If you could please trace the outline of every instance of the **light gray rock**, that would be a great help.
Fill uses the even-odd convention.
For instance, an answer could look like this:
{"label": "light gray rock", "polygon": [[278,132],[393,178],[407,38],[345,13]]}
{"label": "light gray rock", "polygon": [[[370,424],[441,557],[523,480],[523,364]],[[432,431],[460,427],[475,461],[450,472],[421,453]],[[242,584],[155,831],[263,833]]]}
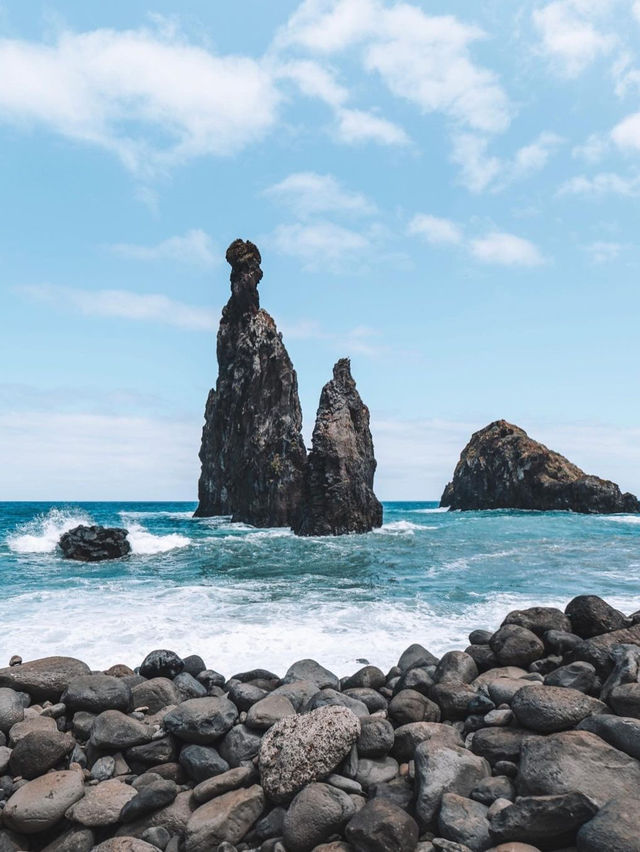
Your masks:
{"label": "light gray rock", "polygon": [[435,683],[471,683],[478,675],[478,670],[476,664],[472,658],[464,652],[458,651],[451,651],[444,654],[437,666],[434,676]]}
{"label": "light gray rock", "polygon": [[608,701],[618,715],[640,719],[640,683],[630,683],[617,686],[609,694]]}
{"label": "light gray rock", "polygon": [[39,716],[30,715],[22,721],[17,723],[12,726],[9,732],[9,744],[13,747],[23,738],[29,734],[35,732],[44,732],[49,733],[57,731],[57,727],[56,720],[50,717]]}
{"label": "light gray rock", "polygon": [[400,763],[408,762],[413,759],[416,746],[422,742],[432,739],[437,739],[450,746],[463,746],[463,741],[459,732],[452,726],[434,722],[415,722],[396,727],[394,743],[391,753]]}
{"label": "light gray rock", "polygon": [[219,745],[219,751],[222,758],[227,762],[230,767],[237,767],[253,759],[258,753],[262,740],[259,732],[252,730],[241,724],[234,727],[227,733]]}
{"label": "light gray rock", "polygon": [[290,700],[284,695],[275,695],[271,694],[252,705],[247,712],[246,723],[247,727],[261,731],[267,730],[274,724],[281,719],[287,716],[293,716],[296,712]]}
{"label": "light gray rock", "polygon": [[92,852],[158,852],[156,847],[138,838],[121,836],[109,839],[101,843],[92,850]]}
{"label": "light gray rock", "polygon": [[327,669],[314,660],[309,659],[305,659],[296,662],[289,667],[283,679],[283,683],[286,684],[298,681],[310,681],[316,684],[319,689],[323,689],[328,688],[336,690],[340,690],[340,681],[338,677]]}
{"label": "light gray rock", "polygon": [[8,688],[0,688],[0,731],[7,734],[12,726],[23,720],[25,705],[19,693],[12,689]]}
{"label": "light gray rock", "polygon": [[264,791],[258,784],[251,787],[231,791],[215,798],[196,809],[187,823],[185,843],[185,852],[209,852],[225,841],[236,845],[241,841],[262,813],[265,803]]}
{"label": "light gray rock", "polygon": [[366,705],[362,702],[347,695],[332,689],[322,689],[313,696],[301,711],[306,713],[324,706],[343,706],[349,708],[360,720],[369,717],[369,711]]}
{"label": "light gray rock", "polygon": [[18,789],[9,799],[3,811],[4,824],[9,828],[20,833],[34,834],[52,827],[60,821],[69,807],[82,798],[85,792],[82,773],[74,770],[69,770],[49,773],[33,780]]}
{"label": "light gray rock", "polygon": [[49,700],[55,703],[59,701],[60,697],[73,677],[90,673],[89,667],[83,662],[74,658],[55,656],[27,662],[21,664],[0,669],[0,688],[8,688],[29,694],[33,700],[40,701]]}
{"label": "light gray rock", "polygon": [[360,733],[361,727],[358,719],[349,709],[338,706],[328,706],[313,711],[303,716],[287,717],[278,722],[264,735],[259,753],[259,767],[263,786],[268,796],[275,801],[283,801],[310,782],[323,779],[347,756]]}
{"label": "light gray rock", "polygon": [[375,758],[362,758],[358,760],[355,779],[366,789],[391,780],[397,776],[399,768],[397,761],[391,757],[390,756]]}
{"label": "light gray rock", "polygon": [[640,852],[640,822],[637,803],[637,796],[634,792],[611,800],[589,821],[584,824],[577,833],[577,849],[582,852]]}
{"label": "light gray rock", "polygon": [[415,722],[440,722],[440,709],[436,703],[420,693],[411,689],[403,689],[394,696],[389,704],[388,710],[389,716],[396,725],[400,726]]}
{"label": "light gray rock", "polygon": [[249,786],[256,777],[256,773],[253,768],[245,767],[238,767],[229,770],[221,774],[203,781],[196,786],[193,791],[194,800],[199,804],[203,804],[211,799],[237,788]]}
{"label": "light gray rock", "polygon": [[141,722],[116,710],[108,710],[96,716],[92,726],[90,740],[91,744],[98,749],[113,750],[121,750],[146,743],[151,740],[152,731],[148,726]]}
{"label": "light gray rock", "polygon": [[437,814],[444,793],[451,792],[468,797],[473,789],[479,781],[491,775],[491,770],[488,762],[463,748],[446,745],[436,739],[420,743],[415,750],[415,766],[417,786],[416,813],[423,826],[428,826]]}
{"label": "light gray rock", "polygon": [[180,701],[180,694],[170,679],[163,677],[157,677],[145,681],[136,685],[132,688],[132,703],[134,707],[140,707],[144,706],[148,707],[151,713],[156,713],[168,706],[177,705]]}
{"label": "light gray rock", "polygon": [[111,779],[87,788],[84,797],[69,808],[66,812],[66,818],[71,821],[90,828],[110,825],[118,822],[121,811],[125,804],[136,796],[136,790],[129,785],[117,779]]}
{"label": "light gray rock", "polygon": [[544,686],[551,686],[575,689],[585,693],[590,692],[595,681],[596,673],[595,669],[590,663],[582,661],[578,661],[557,668],[546,676],[544,682]]}
{"label": "light gray rock", "polygon": [[310,852],[319,844],[327,840],[335,833],[340,833],[346,823],[355,813],[356,808],[350,796],[346,793],[328,784],[315,782],[302,789],[293,799],[285,815],[283,836],[285,845],[290,852]]}
{"label": "light gray rock", "polygon": [[361,720],[361,732],[357,742],[358,756],[363,757],[376,758],[385,756],[389,753],[394,744],[394,729],[390,722],[386,719],[379,717],[368,717]]}

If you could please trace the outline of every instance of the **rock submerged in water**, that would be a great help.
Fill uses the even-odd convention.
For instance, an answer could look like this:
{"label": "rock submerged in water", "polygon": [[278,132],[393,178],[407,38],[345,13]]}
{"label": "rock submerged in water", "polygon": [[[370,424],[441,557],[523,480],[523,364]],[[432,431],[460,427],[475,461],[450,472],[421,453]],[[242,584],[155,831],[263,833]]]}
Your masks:
{"label": "rock submerged in water", "polygon": [[369,425],[369,410],[360,397],[351,373],[349,358],[342,358],[333,367],[333,378],[322,389],[312,441],[312,449],[307,459],[300,510],[294,524],[294,533],[303,536],[330,535],[367,532],[382,525],[382,507],[372,490],[376,464],[373,443]]}
{"label": "rock submerged in water", "polygon": [[566,510],[582,513],[640,513],[640,503],[634,495],[622,492],[615,483],[587,474],[562,456],[529,437],[525,431],[500,419],[475,433],[463,451],[454,472],[453,480],[445,487],[440,506],[461,510],[506,509],[549,510]]}
{"label": "rock submerged in water", "polygon": [[290,526],[300,501],[306,452],[301,432],[302,416],[298,393],[297,376],[274,320],[260,305],[258,285],[263,276],[259,249],[251,242],[238,239],[228,247],[226,258],[231,267],[231,296],[223,311],[217,338],[218,380],[207,401],[200,454],[202,466],[198,489],[199,502],[195,517],[231,515],[233,520],[262,527]]}
{"label": "rock submerged in water", "polygon": [[[195,656],[184,658],[166,648],[150,652],[137,674],[122,664],[93,674],[82,661],[57,656],[0,669],[0,850],[54,852],[243,852],[433,852],[468,852],[576,849],[580,852],[640,852],[640,818],[636,805],[640,779],[640,631],[618,626],[631,620],[595,596],[579,596],[562,611],[540,606],[509,613],[498,631],[472,631],[472,646],[498,649],[480,668],[464,651],[449,651],[439,660],[420,645],[411,645],[387,674],[370,664],[342,679],[313,660],[298,660],[282,678],[262,668],[224,678]],[[594,642],[610,654],[607,679],[584,662],[591,675],[577,693],[574,656],[587,655]],[[207,694],[196,698],[185,697],[185,677],[201,685]],[[505,653],[512,665],[498,666]]]}
{"label": "rock submerged in water", "polygon": [[80,561],[101,561],[120,558],[127,555],[131,552],[131,545],[127,537],[128,530],[120,528],[109,528],[95,525],[91,526],[80,525],[62,534],[59,542],[59,546],[65,558]]}

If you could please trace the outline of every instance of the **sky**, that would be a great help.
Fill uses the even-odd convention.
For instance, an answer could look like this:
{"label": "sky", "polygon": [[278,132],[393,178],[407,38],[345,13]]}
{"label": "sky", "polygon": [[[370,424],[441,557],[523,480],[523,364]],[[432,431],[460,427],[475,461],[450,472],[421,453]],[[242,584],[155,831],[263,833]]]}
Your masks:
{"label": "sky", "polygon": [[638,239],[640,184],[640,0],[489,0],[485,2],[352,0],[241,0],[237,2],[120,0],[104,3],[0,0],[0,500],[193,500],[196,495],[199,444],[206,396],[216,377],[215,331],[229,288],[225,248],[237,236],[256,242],[263,257],[262,305],[275,317],[297,371],[308,441],[321,389],[337,357],[351,356],[353,374],[370,412],[378,465],[376,491],[383,500],[438,499],[470,434],[498,417],[517,424],[588,471],[640,494],[640,250]]}

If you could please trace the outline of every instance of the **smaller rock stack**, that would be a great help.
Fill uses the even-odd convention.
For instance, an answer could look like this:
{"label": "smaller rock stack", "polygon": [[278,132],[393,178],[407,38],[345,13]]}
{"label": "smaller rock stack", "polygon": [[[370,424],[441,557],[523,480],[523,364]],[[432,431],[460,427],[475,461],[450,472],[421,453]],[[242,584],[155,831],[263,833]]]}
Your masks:
{"label": "smaller rock stack", "polygon": [[372,438],[369,425],[369,410],[360,397],[351,373],[350,360],[343,357],[333,367],[333,378],[323,387],[312,438],[312,449],[308,456],[304,474],[301,505],[293,526],[294,532],[300,536],[337,535],[367,532],[382,525],[382,506],[374,494],[373,485],[376,463]]}
{"label": "smaller rock stack", "polygon": [[462,453],[455,469],[452,482],[447,485],[441,499],[441,506],[461,510],[507,509],[542,510],[567,510],[580,513],[615,513],[640,512],[640,503],[634,495],[622,492],[615,483],[587,474],[564,457],[529,437],[525,431],[503,420],[497,420],[474,434]]}
{"label": "smaller rock stack", "polygon": [[314,660],[299,660],[281,677],[265,669],[246,670],[228,678],[213,670],[197,655],[182,658],[168,649],[150,652],[136,672],[121,663],[99,674],[77,659],[56,656],[0,669],[0,851],[5,852],[421,852],[531,852],[574,849],[580,852],[636,852],[640,849],[640,612],[627,616],[595,595],[574,598],[563,611],[543,605],[509,613],[497,631],[473,630],[466,651],[450,651],[438,659],[419,643],[409,646],[387,673],[370,664],[341,679]]}

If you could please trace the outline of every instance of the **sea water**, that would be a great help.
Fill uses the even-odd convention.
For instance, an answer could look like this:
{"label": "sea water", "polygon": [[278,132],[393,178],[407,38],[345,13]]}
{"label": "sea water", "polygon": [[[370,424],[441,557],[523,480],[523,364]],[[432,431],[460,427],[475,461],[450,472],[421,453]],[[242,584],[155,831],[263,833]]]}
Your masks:
{"label": "sea water", "polygon": [[[15,653],[26,659],[56,654],[73,655],[100,669],[121,661],[135,667],[152,648],[169,648],[183,655],[199,653],[209,666],[227,675],[256,666],[267,667],[280,674],[295,660],[311,656],[341,675],[354,671],[363,659],[387,669],[407,646],[418,641],[435,653],[466,646],[468,632],[475,627],[495,629],[509,610],[538,604],[564,606],[573,595],[598,593],[627,613],[640,609],[640,515],[588,516],[559,512],[446,512],[432,503],[385,503],[383,528],[366,535],[301,539],[285,529],[260,530],[222,518],[193,519],[193,503],[0,503],[0,667]],[[81,523],[127,527],[133,551],[127,558],[101,563],[82,563],[62,559],[56,543],[63,532]]]}

